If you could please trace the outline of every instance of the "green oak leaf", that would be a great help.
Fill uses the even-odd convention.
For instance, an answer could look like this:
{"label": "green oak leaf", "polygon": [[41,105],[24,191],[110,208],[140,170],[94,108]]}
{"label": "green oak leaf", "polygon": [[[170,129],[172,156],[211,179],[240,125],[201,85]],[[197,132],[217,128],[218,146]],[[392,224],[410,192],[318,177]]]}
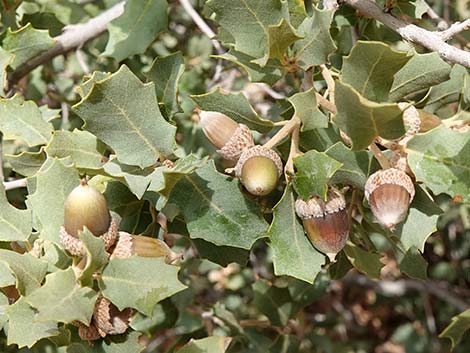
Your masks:
{"label": "green oak leaf", "polygon": [[262,133],[266,133],[272,129],[273,125],[271,121],[262,119],[255,111],[250,104],[248,100],[243,93],[229,93],[225,92],[220,89],[216,89],[211,92],[200,95],[192,95],[191,99],[198,105],[201,110],[210,111],[215,111],[220,112],[228,116],[237,122],[247,125],[250,129],[254,129]]}
{"label": "green oak leaf", "polygon": [[294,188],[297,193],[302,199],[306,200],[314,195],[318,195],[324,199],[326,199],[326,195],[328,188],[328,182],[337,170],[341,168],[342,164],[329,156],[323,152],[319,152],[314,150],[311,150],[301,156],[294,158],[294,164],[297,171],[294,178],[293,183]]}
{"label": "green oak leaf", "polygon": [[79,239],[82,240],[86,254],[86,261],[85,266],[80,274],[78,278],[82,286],[92,286],[93,282],[93,274],[102,268],[107,264],[109,255],[105,249],[104,242],[102,238],[94,236],[89,230],[85,228],[84,230],[79,232]]}
{"label": "green oak leaf", "polygon": [[381,254],[375,253],[368,251],[362,249],[355,245],[349,243],[344,247],[344,251],[350,263],[359,271],[373,278],[380,279],[380,274],[381,268],[385,265],[379,260],[382,256]]}
{"label": "green oak leaf", "polygon": [[390,89],[394,81],[394,75],[407,63],[410,58],[405,52],[398,52],[390,48],[390,46],[381,42],[365,41],[358,41],[352,49],[349,55],[344,60],[341,75],[341,81],[352,86],[361,95],[366,99],[378,102],[382,102],[387,101]]}
{"label": "green oak leaf", "polygon": [[0,130],[3,134],[3,140],[22,140],[27,143],[29,147],[47,143],[51,137],[52,131],[52,125],[43,120],[41,112],[37,106],[33,101],[24,101],[22,97],[16,95],[9,99],[0,99]]}
{"label": "green oak leaf", "polygon": [[51,157],[63,158],[70,157],[76,168],[90,170],[97,170],[101,168],[103,164],[102,160],[104,152],[106,148],[95,136],[88,132],[75,129],[73,132],[69,131],[54,131],[51,141],[49,143],[45,148],[48,156]]}
{"label": "green oak leaf", "polygon": [[442,125],[426,133],[417,135],[407,144],[408,162],[418,181],[421,181],[436,194],[445,193],[451,195],[452,197],[459,196],[466,202],[470,202],[470,134],[457,132]]}
{"label": "green oak leaf", "polygon": [[71,267],[66,270],[60,270],[47,275],[45,283],[43,286],[24,298],[31,306],[37,310],[35,321],[39,322],[50,321],[69,323],[77,320],[85,324],[89,324],[93,313],[94,307],[97,297],[97,293],[89,287],[82,287],[77,283],[74,271]]}
{"label": "green oak leaf", "polygon": [[282,61],[286,52],[287,48],[296,41],[303,37],[298,36],[295,30],[286,19],[282,19],[280,23],[276,25],[272,25],[268,26],[267,32],[268,42],[268,54],[262,58],[254,61],[256,63],[263,67],[266,65],[269,59],[277,59]]}
{"label": "green oak leaf", "polygon": [[156,39],[157,35],[167,27],[168,23],[167,6],[167,0],[128,0],[125,5],[123,14],[108,24],[109,38],[105,51],[103,55],[110,56],[120,61],[132,55],[144,53],[148,46]]}
{"label": "green oak leaf", "polygon": [[169,202],[177,205],[186,221],[190,237],[195,238],[201,238],[220,246],[230,246],[249,249],[257,239],[265,237],[268,226],[261,213],[257,203],[244,197],[239,188],[238,181],[217,172],[212,161],[206,166],[182,178],[175,186],[170,195]]}
{"label": "green oak leaf", "polygon": [[402,243],[406,250],[410,249],[411,247],[415,247],[421,251],[424,251],[424,245],[428,237],[437,230],[437,225],[438,215],[430,215],[415,208],[410,208],[406,221],[398,226],[396,232],[399,236]]}
{"label": "green oak leaf", "polygon": [[25,176],[29,177],[35,175],[40,169],[46,159],[46,153],[42,150],[38,152],[32,152],[24,151],[17,155],[13,155],[7,154],[4,155],[5,161],[7,161],[12,169],[19,174]]}
{"label": "green oak leaf", "polygon": [[184,58],[180,52],[179,52],[163,57],[157,57],[152,63],[151,68],[144,75],[155,84],[156,95],[163,115],[168,118],[181,111],[178,101],[178,83],[185,69]]}
{"label": "green oak leaf", "polygon": [[328,127],[328,117],[323,114],[318,107],[318,106],[315,94],[315,90],[312,86],[312,88],[304,92],[299,92],[288,98],[288,100],[293,106],[295,111],[295,115],[301,119],[302,123],[302,131],[306,131],[318,128],[324,128]]}
{"label": "green oak leaf", "polygon": [[341,142],[337,142],[325,151],[327,155],[341,163],[342,165],[331,178],[331,184],[342,184],[351,185],[363,189],[367,179],[370,173],[371,157],[369,153],[365,151],[352,151]]}
{"label": "green oak leaf", "polygon": [[300,219],[297,217],[295,209],[295,197],[291,187],[287,186],[283,196],[277,205],[273,208],[273,220],[268,231],[269,243],[273,253],[273,259],[274,271],[277,276],[286,275],[294,277],[313,284],[317,275],[325,261],[324,255],[318,252],[310,243],[304,232]]}
{"label": "green oak leaf", "polygon": [[16,279],[6,262],[2,262],[0,258],[0,288],[1,288],[16,284]]}
{"label": "green oak leaf", "polygon": [[95,82],[89,93],[77,104],[72,108],[85,122],[84,129],[89,131],[113,149],[121,162],[132,165],[137,165],[143,168],[150,166],[156,162],[162,154],[167,155],[172,154],[176,128],[164,120],[158,107],[153,83],[143,84],[124,64],[118,71],[103,80]]}
{"label": "green oak leaf", "polygon": [[394,76],[392,87],[391,85],[389,96],[391,101],[397,101],[402,100],[419,92],[422,90],[428,89],[432,86],[436,85],[448,80],[451,70],[451,66],[443,60],[440,57],[438,53],[429,53],[425,54],[415,54]]}
{"label": "green oak leaf", "polygon": [[469,329],[470,331],[470,308],[452,318],[452,322],[440,333],[439,338],[449,338],[451,341],[452,349],[457,345],[464,336]]}
{"label": "green oak leaf", "polygon": [[105,173],[112,176],[125,183],[129,188],[132,193],[138,198],[142,198],[149,185],[151,180],[150,175],[152,172],[152,168],[148,168],[142,169],[136,166],[128,165],[119,162],[115,157],[116,156],[111,156],[109,161],[103,165],[103,169]]}
{"label": "green oak leaf", "polygon": [[404,273],[408,276],[416,279],[423,280],[427,280],[427,273],[428,263],[423,257],[415,246],[409,248],[400,261],[399,264],[400,271]]}
{"label": "green oak leaf", "polygon": [[5,193],[3,183],[0,186],[0,241],[26,241],[32,232],[31,210],[21,210],[16,208],[9,203]]}
{"label": "green oak leaf", "polygon": [[284,287],[281,288],[274,285],[264,279],[258,278],[253,285],[253,302],[257,310],[258,310],[269,318],[272,325],[281,327],[287,324],[288,320],[294,317],[298,310],[297,304],[293,301],[288,288]]}
{"label": "green oak leaf", "polygon": [[14,55],[6,51],[2,48],[0,46],[0,96],[4,96],[5,92],[4,91],[6,87],[7,83],[7,73],[6,68],[10,65],[14,58]]}
{"label": "green oak leaf", "polygon": [[185,345],[181,348],[174,353],[224,353],[228,347],[232,339],[231,337],[219,336],[211,336],[201,339],[192,339]]}
{"label": "green oak leaf", "polygon": [[4,50],[14,55],[14,58],[10,65],[14,70],[32,58],[53,47],[55,42],[49,35],[47,30],[38,30],[33,28],[30,23],[16,31],[8,30],[2,44]]}
{"label": "green oak leaf", "polygon": [[26,302],[25,297],[22,297],[8,308],[7,314],[9,320],[7,326],[8,335],[7,336],[7,344],[17,344],[19,348],[26,346],[31,347],[42,338],[56,336],[61,333],[58,329],[57,322],[51,321],[39,322],[35,320],[36,311]]}
{"label": "green oak leaf", "polygon": [[[278,26],[282,20],[288,16],[288,9],[286,1],[278,0],[253,0],[249,1],[243,0],[209,0],[206,5],[216,13],[216,18],[222,29],[230,34],[234,41],[234,49],[238,51],[259,59],[268,56],[269,50],[269,26]],[[243,23],[243,26],[239,25]]]}
{"label": "green oak leaf", "polygon": [[4,262],[10,269],[16,278],[16,287],[21,295],[26,295],[32,292],[41,286],[41,284],[46,274],[47,268],[47,263],[35,257],[28,253],[22,254],[0,248],[0,261]]}
{"label": "green oak leaf", "polygon": [[426,98],[424,110],[430,112],[434,112],[444,105],[451,103],[458,102],[462,93],[466,96],[469,91],[465,84],[469,80],[470,76],[467,71],[467,69],[460,65],[454,64],[450,73],[450,79],[431,88]]}
{"label": "green oak leaf", "polygon": [[65,165],[62,160],[55,159],[48,159],[36,176],[36,188],[34,192],[28,196],[28,203],[33,212],[33,215],[40,224],[40,237],[54,242],[59,243],[59,230],[64,222],[64,202],[69,194],[79,183],[79,177],[74,167],[69,165]]}
{"label": "green oak leaf", "polygon": [[103,272],[100,281],[100,287],[104,296],[107,298],[121,310],[129,307],[134,308],[146,315],[151,315],[154,308],[158,302],[177,293],[186,288],[178,279],[178,274],[179,268],[175,266],[167,265],[162,258],[156,258],[133,256],[132,257],[123,259],[115,258],[110,261]]}
{"label": "green oak leaf", "polygon": [[334,11],[326,10],[319,10],[313,7],[313,15],[310,17],[306,17],[298,29],[298,33],[304,38],[297,41],[293,46],[294,56],[302,69],[307,70],[313,66],[315,66],[326,63],[330,54],[334,52],[337,48],[329,32],[334,13]]}
{"label": "green oak leaf", "polygon": [[397,104],[382,103],[381,104],[370,101],[363,97],[352,87],[340,81],[336,82],[335,100],[338,112],[335,121],[339,128],[350,137],[353,144],[352,149],[357,150],[365,149],[373,142],[376,137],[380,136],[387,139],[394,139],[400,137],[405,133],[402,116],[402,112]]}
{"label": "green oak leaf", "polygon": [[234,63],[242,67],[247,73],[251,82],[263,82],[270,85],[274,85],[279,79],[283,77],[285,73],[285,69],[279,60],[275,59],[269,59],[263,67],[253,62],[256,59],[241,52],[238,52],[232,48],[229,51],[223,54],[212,56],[215,58],[220,58]]}
{"label": "green oak leaf", "polygon": [[89,93],[93,87],[95,83],[106,79],[110,77],[112,75],[108,72],[104,72],[96,71],[91,75],[92,76],[88,75],[83,76],[82,82],[76,89],[77,92],[83,100]]}

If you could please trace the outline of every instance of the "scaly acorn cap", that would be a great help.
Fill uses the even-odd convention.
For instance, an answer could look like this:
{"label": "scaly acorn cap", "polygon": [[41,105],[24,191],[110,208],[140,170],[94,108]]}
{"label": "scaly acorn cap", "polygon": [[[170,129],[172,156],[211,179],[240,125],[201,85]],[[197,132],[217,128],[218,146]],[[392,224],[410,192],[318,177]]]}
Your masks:
{"label": "scaly acorn cap", "polygon": [[199,114],[200,120],[200,124],[206,136],[214,146],[218,148],[217,153],[227,160],[237,160],[244,150],[251,148],[254,144],[251,130],[246,125],[237,123],[224,114],[217,112],[201,111]]}
{"label": "scaly acorn cap", "polygon": [[126,308],[121,311],[106,298],[101,295],[100,294],[95,304],[95,306],[92,321],[94,325],[97,329],[102,338],[108,335],[115,335],[124,333],[128,328],[130,319],[134,311],[130,308]]}
{"label": "scaly acorn cap", "polygon": [[413,200],[415,193],[414,185],[410,177],[404,171],[394,168],[388,168],[390,169],[380,170],[371,175],[368,179],[365,186],[365,194],[373,213],[379,222],[390,230],[394,229],[396,225],[404,220],[408,212],[409,205]]}
{"label": "scaly acorn cap", "polygon": [[403,120],[405,128],[406,133],[403,137],[399,139],[399,144],[404,145],[415,135],[420,131],[421,125],[421,121],[419,113],[417,109],[413,106],[408,103],[404,102],[399,102],[398,106],[403,112]]}
{"label": "scaly acorn cap", "polygon": [[127,258],[134,255],[145,257],[165,257],[165,262],[171,264],[180,259],[183,256],[174,252],[169,248],[167,244],[159,239],[143,236],[133,235],[121,231],[119,234],[119,238],[113,251],[110,258]]}
{"label": "scaly acorn cap", "polygon": [[[84,247],[83,242],[79,239],[71,235],[66,231],[64,226],[61,226],[59,233],[59,237],[62,245],[68,252],[74,256],[86,256],[86,251]],[[115,243],[118,238],[118,230],[119,226],[118,222],[113,218],[109,227],[106,233],[102,234],[99,238],[103,239],[105,248],[107,251],[111,249]]]}
{"label": "scaly acorn cap", "polygon": [[262,146],[258,145],[243,152],[239,159],[235,168],[235,175],[252,195],[262,196],[268,194],[276,188],[279,177],[282,175],[283,167],[282,162],[278,154],[272,150]]}
{"label": "scaly acorn cap", "polygon": [[314,246],[333,260],[336,254],[345,246],[349,232],[349,222],[347,213],[346,202],[343,194],[335,188],[331,187],[327,193],[327,199],[325,202],[320,196],[312,196],[309,200],[305,201],[300,198],[296,200],[295,205],[296,213],[302,220],[305,232]]}
{"label": "scaly acorn cap", "polygon": [[64,203],[64,227],[68,234],[77,237],[79,232],[86,226],[94,236],[99,236],[107,232],[111,222],[111,217],[104,196],[94,188],[88,184],[84,177],[79,184],[68,196]]}

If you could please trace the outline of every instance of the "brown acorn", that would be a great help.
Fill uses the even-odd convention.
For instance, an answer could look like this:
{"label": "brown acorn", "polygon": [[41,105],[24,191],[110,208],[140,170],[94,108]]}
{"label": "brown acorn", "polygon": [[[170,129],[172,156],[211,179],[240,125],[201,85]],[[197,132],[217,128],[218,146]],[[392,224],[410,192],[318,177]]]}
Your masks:
{"label": "brown acorn", "polygon": [[367,181],[365,187],[365,194],[374,215],[380,223],[390,230],[394,230],[396,225],[404,220],[407,216],[409,205],[412,201],[415,193],[414,185],[410,177],[404,171],[394,168],[380,170],[370,176]]}
{"label": "brown acorn", "polygon": [[199,114],[200,120],[200,124],[206,136],[214,146],[218,148],[217,153],[227,160],[237,160],[244,151],[254,146],[254,144],[251,130],[245,124],[239,124],[224,114],[217,112],[201,111]]}
{"label": "brown acorn", "polygon": [[243,152],[239,159],[235,168],[235,174],[250,194],[258,196],[263,196],[268,194],[276,188],[279,178],[282,174],[283,167],[281,159],[277,153],[270,149],[257,145]]}
{"label": "brown acorn", "polygon": [[73,189],[65,201],[64,206],[64,228],[72,236],[77,237],[79,232],[86,226],[94,236],[99,236],[107,232],[110,226],[111,218],[104,196],[94,188],[88,184],[85,178],[81,180],[80,185]]}
{"label": "brown acorn", "polygon": [[327,200],[325,201],[319,196],[312,197],[307,201],[298,198],[295,203],[296,214],[302,219],[305,232],[314,246],[319,250],[327,255],[331,260],[344,247],[348,238],[349,230],[349,222],[344,195],[338,189],[331,187],[327,193]]}
{"label": "brown acorn", "polygon": [[169,248],[167,244],[159,239],[145,236],[133,235],[121,231],[119,234],[119,238],[113,251],[110,258],[127,258],[134,255],[144,257],[164,257],[166,262],[171,264],[180,259],[183,256],[174,252]]}

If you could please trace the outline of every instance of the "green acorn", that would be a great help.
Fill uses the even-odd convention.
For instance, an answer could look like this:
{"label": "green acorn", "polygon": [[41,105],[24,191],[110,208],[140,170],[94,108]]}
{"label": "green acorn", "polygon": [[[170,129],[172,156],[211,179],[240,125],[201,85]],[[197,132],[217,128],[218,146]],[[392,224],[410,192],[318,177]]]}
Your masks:
{"label": "green acorn", "polygon": [[80,185],[73,189],[65,201],[64,206],[64,228],[67,233],[74,237],[78,237],[78,232],[83,230],[85,226],[89,231],[96,236],[101,236],[107,232],[111,223],[111,216],[104,196],[94,188],[88,184],[85,178],[81,180]]}
{"label": "green acorn", "polygon": [[279,178],[282,174],[283,167],[282,162],[278,154],[272,150],[258,145],[246,150],[241,156],[235,168],[235,173],[248,192],[257,196],[263,196],[268,194],[276,188]]}

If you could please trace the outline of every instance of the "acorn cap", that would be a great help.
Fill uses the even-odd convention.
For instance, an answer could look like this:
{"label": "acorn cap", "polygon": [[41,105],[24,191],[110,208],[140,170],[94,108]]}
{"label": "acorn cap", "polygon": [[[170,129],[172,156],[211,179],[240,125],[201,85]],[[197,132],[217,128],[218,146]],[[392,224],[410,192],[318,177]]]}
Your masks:
{"label": "acorn cap", "polygon": [[409,202],[410,204],[415,195],[415,191],[413,183],[410,177],[406,173],[401,170],[394,168],[387,168],[389,169],[380,170],[376,172],[369,176],[365,185],[365,193],[367,200],[374,190],[380,186],[386,184],[391,184],[398,185],[404,187],[409,194],[410,198]]}
{"label": "acorn cap", "polygon": [[130,319],[133,313],[132,308],[126,308],[121,311],[106,298],[101,295],[96,300],[92,321],[102,338],[108,335],[115,335],[124,333],[128,328]]}
{"label": "acorn cap", "polygon": [[417,109],[412,105],[408,103],[404,102],[399,102],[398,106],[403,112],[403,120],[405,128],[406,133],[399,141],[400,145],[405,145],[410,139],[420,131],[421,127],[421,122],[420,115]]}
{"label": "acorn cap", "polygon": [[99,236],[107,232],[111,222],[111,217],[104,196],[94,188],[88,184],[85,178],[81,180],[80,185],[73,189],[64,202],[64,227],[68,234],[77,237],[79,232],[86,226],[94,236]]}
{"label": "acorn cap", "polygon": [[[86,251],[84,247],[83,242],[79,239],[69,234],[66,230],[64,226],[60,227],[59,235],[60,241],[65,250],[74,256],[86,256]],[[102,234],[100,237],[104,242],[105,249],[110,250],[113,246],[118,238],[118,230],[119,226],[118,222],[113,218],[109,227],[106,233]]]}
{"label": "acorn cap", "polygon": [[326,203],[320,196],[315,196],[306,201],[298,198],[295,203],[296,214],[302,219],[305,232],[314,246],[333,260],[335,255],[345,246],[349,232],[349,222],[344,195],[338,190],[334,188],[330,188],[327,193],[327,199]]}
{"label": "acorn cap", "polygon": [[269,194],[276,186],[279,178],[282,174],[283,167],[282,162],[278,154],[272,150],[259,145],[253,147],[248,150],[244,151],[237,163],[235,170],[235,174],[240,181],[251,194],[260,196]]}
{"label": "acorn cap", "polygon": [[199,114],[200,120],[200,124],[206,136],[211,142],[215,146],[218,148],[217,153],[227,160],[235,160],[239,158],[243,151],[252,147],[254,143],[251,130],[246,125],[237,123],[227,116],[218,112],[201,111]]}

